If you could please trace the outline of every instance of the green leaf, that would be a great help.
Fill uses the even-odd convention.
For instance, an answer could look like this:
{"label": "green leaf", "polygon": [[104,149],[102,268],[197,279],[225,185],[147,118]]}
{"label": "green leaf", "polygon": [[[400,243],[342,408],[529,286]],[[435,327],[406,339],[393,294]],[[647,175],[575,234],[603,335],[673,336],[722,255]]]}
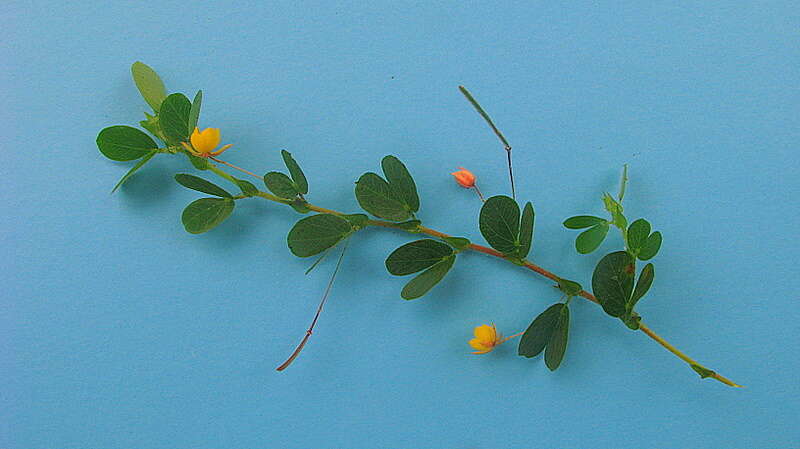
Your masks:
{"label": "green leaf", "polygon": [[235,206],[234,200],[227,198],[203,198],[190,203],[184,210],[182,216],[182,222],[187,232],[194,234],[198,234],[206,232],[217,226],[225,220],[232,212]]}
{"label": "green leaf", "polygon": [[270,172],[265,174],[263,179],[266,186],[271,192],[279,197],[290,199],[294,198],[298,195],[298,191],[295,185],[287,175],[279,172]]}
{"label": "green leaf", "polygon": [[550,340],[547,345],[545,353],[545,364],[551,371],[555,371],[559,366],[564,356],[568,342],[569,328],[569,308],[566,304],[561,310],[559,314],[559,318],[555,326]]}
{"label": "green leaf", "polygon": [[437,263],[430,268],[418,275],[405,285],[401,293],[401,297],[407,300],[419,298],[425,294],[445,277],[455,262],[455,255],[452,255]]}
{"label": "green leaf", "polygon": [[565,294],[569,296],[575,296],[579,294],[582,290],[582,285],[576,282],[566,279],[559,278],[558,283],[559,289]]}
{"label": "green leaf", "polygon": [[158,145],[154,142],[152,138],[142,131],[133,127],[122,125],[118,125],[105,128],[100,131],[96,140],[100,152],[106,157],[112,160],[119,161],[128,161],[141,158],[153,150],[157,149]]}
{"label": "green leaf", "polygon": [[187,152],[185,152],[189,160],[194,167],[199,170],[207,170],[211,167],[209,161],[205,158],[195,156]]}
{"label": "green leaf", "polygon": [[565,220],[563,224],[566,228],[573,229],[579,229],[588,228],[596,225],[602,223],[606,222],[606,220],[602,218],[594,216],[574,216]]}
{"label": "green leaf", "polygon": [[159,122],[164,135],[170,145],[177,145],[188,140],[192,131],[189,127],[189,118],[192,105],[188,98],[184,95],[179,93],[175,93],[166,97],[162,104],[159,115]]}
{"label": "green leaf", "polygon": [[520,240],[519,258],[524,259],[528,254],[530,250],[533,238],[534,221],[535,217],[533,206],[531,202],[527,202],[523,209],[520,227],[519,242]]}
{"label": "green leaf", "polygon": [[583,254],[587,254],[592,252],[599,247],[605,238],[608,232],[609,226],[606,222],[602,222],[579,234],[575,242],[575,246],[578,253]]}
{"label": "green leaf", "polygon": [[413,179],[403,163],[399,159],[394,156],[389,155],[382,159],[382,168],[387,181],[394,192],[396,197],[401,199],[409,208],[413,212],[418,212],[420,204],[415,183]]}
{"label": "green leaf", "polygon": [[231,194],[222,188],[211,182],[196,176],[188,174],[176,174],[175,179],[177,182],[187,188],[216,196],[227,198],[232,198]]}
{"label": "green leaf", "polygon": [[443,237],[442,239],[449,244],[455,248],[456,250],[461,251],[470,247],[471,243],[469,239],[461,237]]}
{"label": "green leaf", "polygon": [[303,194],[308,194],[308,185],[307,180],[303,172],[290,153],[286,150],[282,150],[281,153],[285,164],[297,189],[298,193]]}
{"label": "green leaf", "polygon": [[500,195],[489,198],[484,204],[480,211],[479,222],[479,227],[482,234],[488,243],[495,249],[505,254],[515,254],[520,247],[519,237],[520,221],[520,213],[518,205],[512,198]]}
{"label": "green leaf", "polygon": [[188,130],[190,135],[198,125],[199,118],[202,102],[202,91],[198,91],[191,104],[191,107],[189,113]]}
{"label": "green leaf", "polygon": [[348,215],[344,215],[343,218],[347,219],[351,224],[355,230],[359,230],[364,228],[368,225],[369,217],[364,214],[350,214]]}
{"label": "green leaf", "polygon": [[153,151],[146,155],[123,176],[118,182],[112,190],[111,193],[113,193],[121,186],[137,171],[146,163],[159,152]]}
{"label": "green leaf", "polygon": [[638,254],[638,258],[641,260],[648,260],[654,257],[658,252],[661,246],[662,242],[662,237],[660,232],[656,231],[650,235],[642,246]]}
{"label": "green leaf", "polygon": [[371,172],[362,175],[356,183],[355,192],[356,197],[361,207],[368,212],[377,217],[393,221],[402,221],[410,218],[410,211],[401,199],[397,197],[386,181],[378,175]]}
{"label": "green leaf", "polygon": [[408,243],[394,250],[387,258],[385,262],[386,267],[389,272],[394,275],[401,276],[412,274],[428,268],[440,262],[453,254],[453,249],[447,244],[431,239],[423,239]]}
{"label": "green leaf", "polygon": [[240,179],[235,179],[236,183],[244,195],[251,197],[257,195],[259,191],[257,187],[248,181]]}
{"label": "green leaf", "polygon": [[292,253],[299,257],[309,257],[320,253],[334,246],[340,241],[351,233],[353,229],[351,223],[344,218],[330,214],[317,214],[302,219],[296,223],[290,231],[287,238],[288,245]]}
{"label": "green leaf", "polygon": [[631,223],[627,231],[627,241],[629,248],[635,252],[639,250],[644,244],[650,234],[651,226],[647,220],[643,219],[639,219]]}
{"label": "green leaf", "polygon": [[551,339],[558,323],[560,318],[562,308],[564,308],[564,303],[558,303],[552,305],[534,319],[522,336],[518,348],[518,354],[528,358],[535,357],[543,351]]}
{"label": "green leaf", "polygon": [[626,305],[632,294],[634,274],[634,260],[626,251],[618,251],[606,255],[600,260],[595,268],[592,279],[592,287],[594,294],[605,311],[611,316],[618,317],[626,313]]}
{"label": "green leaf", "polygon": [[135,83],[142,96],[155,112],[159,112],[160,107],[163,101],[166,97],[166,91],[163,82],[154,70],[145,64],[137,61],[131,67],[132,76]]}
{"label": "green leaf", "polygon": [[647,293],[651,286],[654,279],[654,267],[652,263],[648,263],[641,271],[631,298],[628,303],[628,310],[632,310],[638,301]]}

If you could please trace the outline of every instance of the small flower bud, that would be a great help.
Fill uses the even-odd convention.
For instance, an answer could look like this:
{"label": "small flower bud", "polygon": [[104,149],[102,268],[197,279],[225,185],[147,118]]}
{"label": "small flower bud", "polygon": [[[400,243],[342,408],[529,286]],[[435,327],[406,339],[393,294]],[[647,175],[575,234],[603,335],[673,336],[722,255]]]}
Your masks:
{"label": "small flower bud", "polygon": [[455,178],[456,182],[460,185],[465,188],[470,188],[475,187],[476,176],[472,173],[460,166],[458,171],[451,173]]}

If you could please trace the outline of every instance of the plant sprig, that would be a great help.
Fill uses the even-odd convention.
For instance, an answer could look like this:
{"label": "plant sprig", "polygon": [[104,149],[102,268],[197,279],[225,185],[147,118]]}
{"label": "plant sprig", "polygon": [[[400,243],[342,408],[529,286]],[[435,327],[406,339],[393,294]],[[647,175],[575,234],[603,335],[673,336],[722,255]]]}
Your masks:
{"label": "plant sprig", "polygon": [[[218,155],[230,145],[217,149],[220,142],[219,130],[198,128],[203,95],[199,91],[192,102],[181,93],[168,94],[159,76],[147,66],[137,61],[131,69],[137,87],[152,110],[140,124],[150,135],[134,127],[119,125],[102,129],[96,141],[102,154],[115,161],[139,161],[115,186],[115,191],[158,154],[184,155],[195,169],[208,172],[230,183],[241,192],[234,194],[204,178],[182,172],[174,177],[182,186],[209,195],[191,202],[183,211],[182,220],[187,232],[198,234],[207,232],[222,224],[234,211],[236,201],[257,198],[289,206],[302,215],[315,212],[297,221],[287,235],[287,246],[298,257],[320,256],[309,271],[331,250],[365,228],[384,228],[428,236],[405,244],[393,251],[385,261],[387,272],[397,276],[416,275],[402,288],[401,297],[407,300],[420,298],[430,291],[453,269],[460,253],[474,251],[505,260],[553,281],[565,300],[551,305],[535,318],[520,339],[518,354],[524,357],[534,357],[543,352],[546,366],[553,371],[562,364],[567,348],[570,323],[569,304],[574,297],[582,297],[601,306],[608,315],[619,319],[630,329],[640,331],[685,362],[703,378],[711,378],[733,387],[740,386],[688,357],[645,325],[634,307],[648,292],[654,280],[654,266],[649,262],[637,273],[636,262],[651,260],[658,253],[662,241],[660,232],[651,232],[650,222],[640,218],[629,224],[622,205],[628,180],[625,165],[617,199],[606,193],[601,197],[609,218],[588,215],[574,216],[563,222],[566,228],[583,230],[574,243],[579,254],[590,254],[603,243],[611,226],[619,230],[625,247],[621,250],[608,253],[597,262],[592,278],[592,294],[575,281],[560,277],[534,263],[528,258],[532,248],[535,214],[532,202],[526,202],[521,209],[516,199],[511,168],[511,147],[474,97],[461,85],[461,91],[497,134],[507,151],[513,196],[495,195],[483,202],[479,217],[479,231],[490,246],[485,246],[426,227],[419,218],[420,200],[414,180],[406,166],[395,156],[384,156],[381,165],[383,176],[372,172],[364,173],[356,182],[354,194],[359,204],[374,219],[363,213],[348,214],[314,205],[306,200],[310,185],[295,158],[285,150],[281,152],[288,174],[273,170],[261,176],[222,160]],[[343,259],[346,246],[345,242],[332,276],[305,337],[286,362],[277,369],[282,370],[295,360],[313,332]],[[483,345],[484,353],[508,339],[501,339],[494,327],[482,326]],[[262,180],[266,191],[223,170],[219,164]]]}

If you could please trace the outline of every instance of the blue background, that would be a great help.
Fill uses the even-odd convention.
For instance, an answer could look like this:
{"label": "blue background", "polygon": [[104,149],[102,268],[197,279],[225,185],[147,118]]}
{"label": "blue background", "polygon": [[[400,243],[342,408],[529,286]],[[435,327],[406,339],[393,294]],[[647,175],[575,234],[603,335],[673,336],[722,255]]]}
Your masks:
{"label": "blue background", "polygon": [[[786,448],[800,445],[797,343],[800,282],[796,273],[800,59],[797,2],[529,2],[525,3],[207,2],[4,1],[0,7],[0,107],[2,219],[0,277],[0,448],[314,448],[709,447]],[[696,376],[687,366],[640,333],[633,333],[586,301],[574,301],[570,345],[563,367],[551,374],[540,360],[518,359],[512,342],[485,356],[471,356],[466,343],[474,326],[493,321],[506,335],[522,330],[545,306],[559,299],[549,282],[479,254],[464,254],[449,277],[424,299],[406,303],[398,297],[404,280],[386,274],[382,259],[410,236],[373,229],[357,234],[312,341],[288,372],[274,371],[304,335],[335,259],[305,277],[309,262],[289,255],[284,236],[297,216],[290,210],[257,200],[241,201],[233,217],[213,232],[195,237],[183,231],[179,212],[199,194],[179,187],[170,176],[191,169],[183,158],[158,156],[113,197],[108,191],[131,164],[109,162],[98,153],[93,140],[103,126],[137,123],[147,108],[129,78],[129,65],[139,59],[159,70],[170,91],[205,92],[201,126],[221,127],[224,141],[236,144],[225,158],[259,173],[281,168],[279,149],[290,149],[309,175],[313,203],[356,212],[351,183],[388,153],[401,156],[417,179],[425,224],[479,241],[476,197],[455,185],[449,173],[461,165],[475,171],[486,194],[507,193],[504,151],[455,86],[469,86],[513,143],[519,197],[535,202],[538,219],[532,259],[585,285],[600,254],[577,256],[572,246],[576,233],[560,227],[565,216],[602,212],[600,193],[616,190],[621,165],[630,163],[631,179],[626,205],[629,218],[647,217],[665,236],[652,292],[638,307],[649,325],[687,353],[748,388],[736,390]],[[611,251],[620,243],[615,234],[600,250]]]}

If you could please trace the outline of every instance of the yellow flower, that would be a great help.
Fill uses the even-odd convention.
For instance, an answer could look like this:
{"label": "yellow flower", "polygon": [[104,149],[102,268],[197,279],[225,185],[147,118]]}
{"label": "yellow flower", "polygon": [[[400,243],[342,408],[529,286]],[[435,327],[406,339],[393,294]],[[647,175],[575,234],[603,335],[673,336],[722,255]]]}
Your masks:
{"label": "yellow flower", "polygon": [[486,324],[474,328],[474,333],[475,337],[469,341],[469,345],[476,350],[473,354],[484,354],[490,352],[497,346],[503,342],[502,335],[499,335],[494,324],[490,325],[484,325]]}
{"label": "yellow flower", "polygon": [[218,150],[214,151],[219,144],[221,139],[220,134],[220,129],[216,128],[207,128],[202,131],[201,132],[197,126],[190,137],[191,146],[185,142],[182,143],[187,150],[194,155],[200,157],[218,156],[233,145],[231,144],[225,145]]}

